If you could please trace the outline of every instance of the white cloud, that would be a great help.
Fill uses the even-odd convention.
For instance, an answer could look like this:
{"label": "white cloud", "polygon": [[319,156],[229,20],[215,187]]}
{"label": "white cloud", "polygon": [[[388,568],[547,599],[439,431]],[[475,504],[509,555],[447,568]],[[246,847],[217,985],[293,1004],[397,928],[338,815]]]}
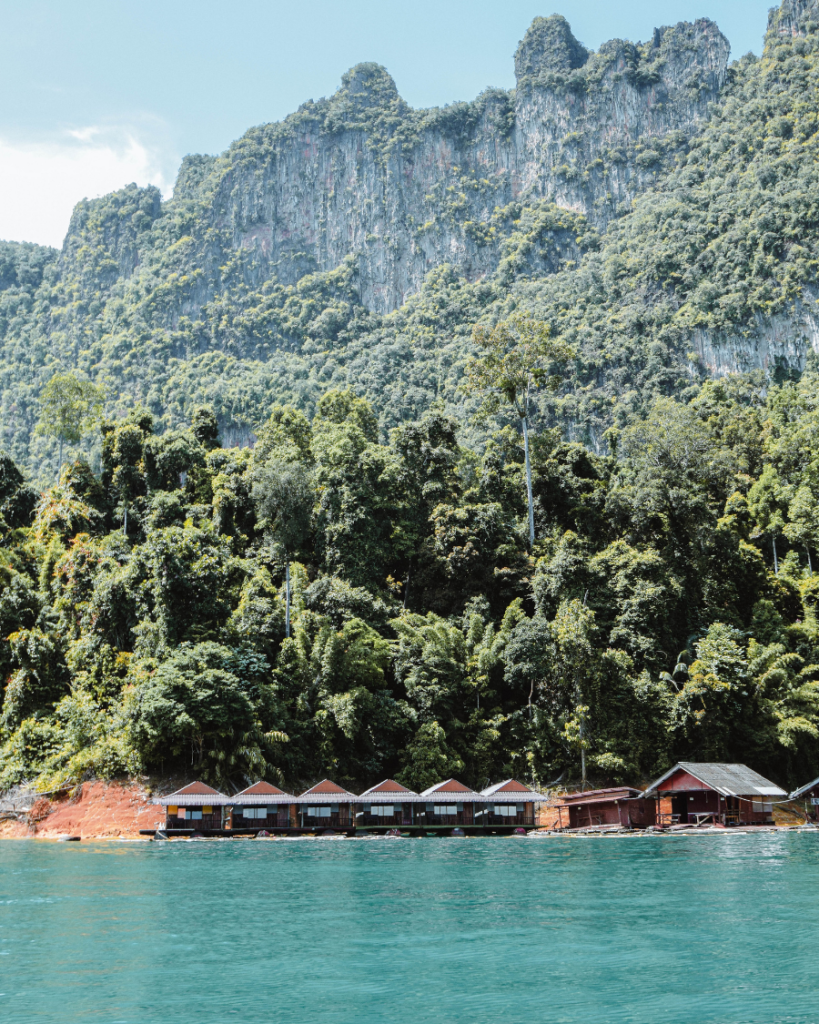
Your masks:
{"label": "white cloud", "polygon": [[45,141],[23,142],[0,138],[0,239],[35,242],[61,247],[74,205],[83,198],[93,198],[135,182],[140,185],[155,184],[167,196],[174,185],[168,173],[169,159],[156,147],[143,142],[132,129],[86,126]]}

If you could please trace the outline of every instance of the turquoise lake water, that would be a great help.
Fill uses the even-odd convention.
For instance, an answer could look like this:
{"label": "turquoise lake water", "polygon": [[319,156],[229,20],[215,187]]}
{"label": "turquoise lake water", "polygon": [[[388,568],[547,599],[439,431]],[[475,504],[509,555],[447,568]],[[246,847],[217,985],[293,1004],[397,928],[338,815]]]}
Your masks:
{"label": "turquoise lake water", "polygon": [[322,1024],[533,1022],[676,1024],[819,1022],[819,833],[679,837],[518,839],[508,838],[239,842],[53,844],[30,841],[0,843],[0,1018],[4,1023],[215,1024],[229,1021]]}

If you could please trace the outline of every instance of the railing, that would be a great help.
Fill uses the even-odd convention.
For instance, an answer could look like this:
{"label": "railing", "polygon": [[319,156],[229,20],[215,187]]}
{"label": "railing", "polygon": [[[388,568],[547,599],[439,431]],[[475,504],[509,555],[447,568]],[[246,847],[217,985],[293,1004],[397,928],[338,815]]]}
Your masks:
{"label": "railing", "polygon": [[528,826],[533,827],[535,823],[533,814],[519,813],[513,816],[491,814],[486,814],[480,817],[476,817],[476,824],[481,825],[501,826],[505,825],[510,826]]}
{"label": "railing", "polygon": [[459,812],[455,814],[441,815],[436,815],[430,812],[426,812],[423,817],[418,823],[427,826],[442,826],[473,825],[473,819],[472,814],[465,812]]}
{"label": "railing", "polygon": [[240,829],[256,829],[279,828],[287,828],[291,827],[291,821],[289,813],[271,815],[265,818],[257,818],[259,817],[247,818],[234,814],[231,819],[231,827],[233,830]]}
{"label": "railing", "polygon": [[302,815],[301,827],[315,827],[336,828],[334,827],[349,828],[353,824],[348,814],[333,813],[328,816],[314,817],[315,816]]}
{"label": "railing", "polygon": [[390,816],[366,814],[367,813],[360,813],[356,815],[356,824],[359,826],[377,826],[382,825],[390,827],[408,826],[413,824],[412,817],[401,814],[394,814]]}
{"label": "railing", "polygon": [[173,829],[182,829],[198,831],[204,830],[222,830],[221,812],[216,814],[204,814],[198,818],[171,816],[166,816],[166,828]]}

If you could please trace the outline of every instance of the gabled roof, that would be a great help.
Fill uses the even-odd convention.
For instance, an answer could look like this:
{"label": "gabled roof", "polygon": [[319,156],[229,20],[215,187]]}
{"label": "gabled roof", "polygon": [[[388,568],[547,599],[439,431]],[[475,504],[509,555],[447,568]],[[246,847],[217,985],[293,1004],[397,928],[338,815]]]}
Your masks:
{"label": "gabled roof", "polygon": [[453,779],[449,779],[424,790],[420,796],[430,796],[438,794],[461,793],[472,794],[475,792],[457,780]]}
{"label": "gabled roof", "polygon": [[261,781],[254,784],[237,794],[232,798],[234,802],[239,803],[243,801],[248,803],[255,804],[263,803],[270,798],[269,802],[274,803],[280,803],[284,801],[290,801],[292,797],[277,787],[265,781]]}
{"label": "gabled roof", "polygon": [[301,798],[319,796],[336,796],[349,797],[355,799],[355,795],[342,788],[330,780],[326,779],[301,794]]}
{"label": "gabled roof", "polygon": [[153,799],[153,803],[165,806],[221,806],[230,802],[232,800],[201,781],[195,781],[169,795]]}
{"label": "gabled roof", "polygon": [[370,788],[360,795],[362,798],[380,794],[397,794],[416,795],[415,793],[391,779],[387,779],[376,785]]}
{"label": "gabled roof", "polygon": [[259,781],[237,794],[237,798],[242,796],[253,795],[285,795],[283,791],[277,787],[265,781]]}
{"label": "gabled roof", "polygon": [[789,799],[797,799],[807,792],[819,786],[819,778],[816,779],[804,786],[794,791],[790,795]]}
{"label": "gabled roof", "polygon": [[196,781],[174,792],[171,796],[194,795],[221,795],[213,788],[200,781]]}
{"label": "gabled roof", "polygon": [[660,785],[680,770],[686,772],[707,787],[725,796],[788,797],[786,792],[748,767],[741,764],[680,762],[653,783],[646,791],[646,795],[655,793]]}
{"label": "gabled roof", "polygon": [[491,786],[485,789],[481,790],[482,795],[492,795],[502,793],[533,793],[534,791],[529,787],[515,779],[510,779],[505,781]]}

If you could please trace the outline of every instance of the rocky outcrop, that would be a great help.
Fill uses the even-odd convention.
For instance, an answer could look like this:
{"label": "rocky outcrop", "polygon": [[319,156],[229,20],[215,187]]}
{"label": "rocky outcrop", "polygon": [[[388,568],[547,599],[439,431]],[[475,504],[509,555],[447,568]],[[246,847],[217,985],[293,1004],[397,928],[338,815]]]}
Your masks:
{"label": "rocky outcrop", "polygon": [[[361,64],[344,75],[341,88],[331,99],[307,104],[283,123],[255,128],[215,162],[202,157],[186,161],[177,187],[178,195],[205,202],[204,233],[247,255],[248,275],[255,282],[272,277],[290,284],[311,270],[330,270],[351,254],[356,255],[361,300],[380,313],[399,307],[433,267],[450,262],[475,279],[497,267],[501,242],[516,213],[513,203],[537,197],[583,213],[600,229],[646,187],[701,122],[725,81],[730,46],[714,24],[707,20],[657,30],[646,45],[616,40],[590,54],[573,36],[565,18],[536,18],[515,57],[517,88],[511,93],[491,89],[473,102],[439,110],[413,111],[402,101],[390,76],[380,65]],[[213,290],[202,280],[193,307],[206,300]]]}
{"label": "rocky outcrop", "polygon": [[760,317],[742,334],[720,334],[699,330],[693,334],[693,349],[704,367],[717,376],[760,369],[771,375],[778,370],[803,370],[809,350],[819,353],[819,291],[808,288],[787,313],[770,317]]}

